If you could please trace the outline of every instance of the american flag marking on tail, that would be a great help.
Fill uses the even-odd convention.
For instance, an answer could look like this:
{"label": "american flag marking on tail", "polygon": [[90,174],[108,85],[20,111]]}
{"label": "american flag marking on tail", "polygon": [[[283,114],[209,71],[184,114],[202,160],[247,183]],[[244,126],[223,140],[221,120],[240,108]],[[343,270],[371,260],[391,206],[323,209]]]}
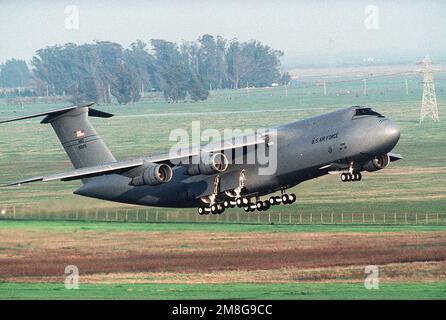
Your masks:
{"label": "american flag marking on tail", "polygon": [[75,132],[76,138],[81,138],[85,136],[85,134],[84,130],[78,130]]}

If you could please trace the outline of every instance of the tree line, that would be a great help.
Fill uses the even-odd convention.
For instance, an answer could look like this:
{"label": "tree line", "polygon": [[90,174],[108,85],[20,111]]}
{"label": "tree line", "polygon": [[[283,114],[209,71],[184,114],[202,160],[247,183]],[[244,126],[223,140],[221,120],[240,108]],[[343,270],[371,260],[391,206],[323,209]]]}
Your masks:
{"label": "tree line", "polygon": [[[188,99],[195,101],[208,99],[209,90],[216,89],[269,86],[275,82],[289,82],[289,74],[280,75],[280,58],[283,53],[255,40],[241,42],[235,39],[229,41],[219,36],[206,35],[201,36],[197,41],[185,41],[180,44],[158,39],[151,39],[148,44],[139,40],[125,48],[117,43],[106,41],[96,41],[92,43],[79,45],[71,43],[46,47],[37,51],[31,62],[32,70],[29,72],[24,61],[14,60],[12,67],[10,60],[0,67],[1,86],[24,86],[25,80],[19,78],[31,78],[37,92],[42,95],[67,95],[72,97],[72,102],[77,103],[88,101],[107,104],[116,101],[123,104],[138,101],[146,91],[161,91],[167,101],[172,102]],[[15,68],[20,76],[7,75]],[[28,72],[26,77],[25,67]]]}

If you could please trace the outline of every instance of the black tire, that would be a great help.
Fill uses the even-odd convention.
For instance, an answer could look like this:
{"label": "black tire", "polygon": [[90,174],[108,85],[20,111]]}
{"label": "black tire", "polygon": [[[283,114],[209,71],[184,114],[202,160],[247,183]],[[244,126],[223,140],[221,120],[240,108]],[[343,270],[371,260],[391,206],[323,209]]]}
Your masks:
{"label": "black tire", "polygon": [[288,204],[289,200],[289,196],[287,194],[283,194],[285,195],[282,195],[282,203],[284,204]]}
{"label": "black tire", "polygon": [[295,194],[294,195],[293,193],[289,195],[289,203],[291,204],[295,202],[297,198]]}
{"label": "black tire", "polygon": [[203,207],[199,207],[197,210],[199,215],[203,215],[205,210]]}
{"label": "black tire", "polygon": [[243,210],[247,213],[251,211],[250,207],[249,206],[245,206],[244,208],[243,206]]}
{"label": "black tire", "polygon": [[270,209],[271,205],[269,201],[264,201],[263,204],[263,210],[265,211],[269,209]]}
{"label": "black tire", "polygon": [[259,201],[256,202],[256,208],[258,211],[262,211],[263,209],[263,202],[259,200]]}
{"label": "black tire", "polygon": [[353,175],[351,173],[347,173],[346,176],[347,176],[347,180],[345,181],[350,182],[353,180]]}
{"label": "black tire", "polygon": [[342,173],[341,176],[341,180],[342,182],[346,182],[347,180],[347,174],[346,173]]}
{"label": "black tire", "polygon": [[358,177],[357,181],[361,181],[362,180],[362,176],[361,172],[359,172],[357,173]]}
{"label": "black tire", "polygon": [[268,201],[269,201],[270,205],[276,205],[277,204],[274,196],[271,196]]}
{"label": "black tire", "polygon": [[242,198],[237,198],[236,201],[236,206],[240,208],[241,206],[242,208],[243,204]]}

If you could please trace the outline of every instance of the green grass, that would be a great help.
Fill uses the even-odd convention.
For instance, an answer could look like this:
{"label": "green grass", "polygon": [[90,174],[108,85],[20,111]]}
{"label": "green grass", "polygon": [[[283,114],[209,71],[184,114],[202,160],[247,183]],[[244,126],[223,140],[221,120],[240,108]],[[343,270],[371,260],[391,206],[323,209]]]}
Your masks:
{"label": "green grass", "polygon": [[424,299],[446,299],[446,282],[426,283],[381,283],[378,289],[366,290],[363,284],[323,284],[307,283],[273,284],[200,284],[193,285],[183,284],[134,284],[104,285],[82,284],[80,279],[79,289],[65,289],[63,283],[0,283],[0,299],[158,299],[162,300],[175,299],[295,299],[407,299],[415,300]]}
{"label": "green grass", "polygon": [[[306,182],[292,189],[298,195],[298,202],[292,206],[281,206],[270,211],[294,215],[303,214],[308,224],[309,214],[336,214],[335,220],[339,221],[341,212],[348,214],[366,214],[377,213],[398,214],[400,218],[407,213],[409,222],[415,222],[414,214],[440,215],[440,222],[446,225],[446,164],[445,160],[446,146],[444,135],[446,131],[446,120],[435,124],[428,120],[419,125],[419,110],[422,92],[421,79],[414,77],[409,78],[410,93],[406,95],[404,77],[387,77],[368,80],[368,96],[362,95],[362,80],[328,84],[328,95],[324,97],[322,86],[306,84],[289,88],[287,97],[283,88],[213,91],[207,101],[194,103],[165,103],[159,94],[150,94],[136,104],[124,106],[98,106],[102,110],[115,113],[116,118],[91,120],[118,159],[126,159],[143,155],[151,155],[169,150],[173,142],[169,141],[169,134],[173,129],[182,128],[190,130],[192,121],[200,120],[202,129],[213,128],[220,130],[227,128],[245,129],[273,126],[354,105],[369,105],[395,120],[401,128],[401,138],[396,150],[404,155],[404,159],[392,164],[389,169],[365,175],[362,183],[340,184],[338,176],[328,176]],[[0,133],[3,138],[0,147],[0,184],[7,183],[22,178],[69,170],[71,166],[51,127],[38,124],[37,119],[0,125]],[[72,194],[78,183],[53,182],[42,184],[27,185],[20,188],[3,188],[0,193],[0,205],[10,209],[13,205],[17,206],[17,212],[26,215],[39,212],[51,213],[55,219],[60,212],[99,208],[113,210],[124,205],[81,197]],[[65,104],[41,104],[25,105],[23,109],[18,106],[8,105],[4,100],[0,102],[0,118],[8,118],[56,108]],[[436,84],[440,115],[445,114],[446,96],[446,80],[438,80]],[[182,214],[195,214],[195,209],[149,209],[152,214],[178,213],[179,219]],[[398,174],[391,174],[391,169],[401,169]],[[207,222],[208,217],[199,217]]]}
{"label": "green grass", "polygon": [[13,221],[9,220],[0,222],[0,229],[29,229],[53,231],[67,231],[76,232],[80,231],[129,232],[133,231],[150,232],[166,232],[189,231],[222,232],[405,232],[409,231],[418,232],[446,231],[446,226],[428,226],[424,225],[390,226],[379,225],[373,226],[351,225],[318,225],[314,224],[308,225],[268,225],[246,224],[202,223],[133,223],[111,222],[89,222],[67,221]]}

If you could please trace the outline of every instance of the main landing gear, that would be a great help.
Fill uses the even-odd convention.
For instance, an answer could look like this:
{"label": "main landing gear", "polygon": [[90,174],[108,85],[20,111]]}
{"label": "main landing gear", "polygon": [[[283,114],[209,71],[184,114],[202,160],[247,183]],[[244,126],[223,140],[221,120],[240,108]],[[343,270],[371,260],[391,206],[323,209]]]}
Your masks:
{"label": "main landing gear", "polygon": [[247,202],[249,203],[243,207],[244,211],[247,212],[252,212],[256,210],[259,211],[266,211],[272,207],[273,206],[283,204],[291,204],[295,202],[297,198],[295,194],[294,193],[288,194],[284,193],[283,191],[281,196],[272,196],[268,199],[263,201],[259,199],[254,203]]}
{"label": "main landing gear", "polygon": [[266,211],[273,206],[283,204],[291,204],[295,202],[297,198],[294,193],[288,194],[283,191],[281,196],[272,196],[266,200],[261,200],[258,196],[255,202],[252,202],[250,198],[246,197],[239,197],[235,200],[226,200],[220,203],[215,203],[208,207],[199,207],[197,212],[201,215],[206,215],[210,213],[215,214],[221,214],[228,208],[232,208],[236,207],[243,208],[245,212]]}

